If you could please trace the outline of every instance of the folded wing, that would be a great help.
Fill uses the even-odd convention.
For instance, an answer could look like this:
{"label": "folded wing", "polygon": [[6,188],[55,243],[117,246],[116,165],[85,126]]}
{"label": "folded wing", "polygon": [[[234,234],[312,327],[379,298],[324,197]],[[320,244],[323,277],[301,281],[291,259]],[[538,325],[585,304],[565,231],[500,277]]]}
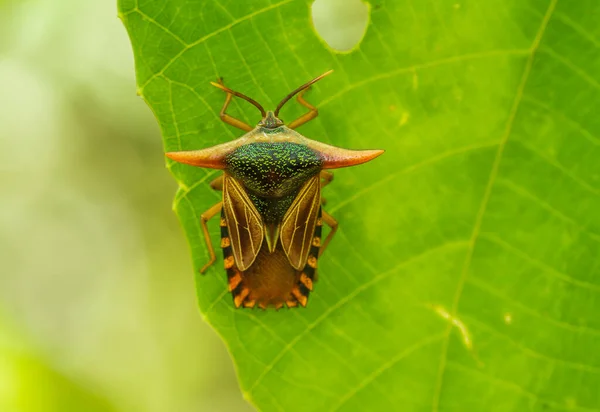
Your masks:
{"label": "folded wing", "polygon": [[306,262],[312,241],[320,207],[320,176],[316,175],[306,182],[294,200],[292,204],[284,216],[281,223],[280,236],[281,241],[284,251],[293,267],[298,270],[302,270]]}
{"label": "folded wing", "polygon": [[234,258],[237,266],[240,271],[245,271],[251,266],[260,250],[264,237],[264,230],[261,216],[241,185],[231,176],[224,172],[223,189],[223,209],[227,223]]}

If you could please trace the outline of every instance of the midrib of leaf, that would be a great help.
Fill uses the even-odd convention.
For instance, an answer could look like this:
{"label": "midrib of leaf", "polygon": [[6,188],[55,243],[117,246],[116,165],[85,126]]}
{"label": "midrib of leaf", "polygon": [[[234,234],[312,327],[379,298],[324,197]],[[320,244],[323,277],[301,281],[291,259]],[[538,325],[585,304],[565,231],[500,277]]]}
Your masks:
{"label": "midrib of leaf", "polygon": [[[452,304],[451,311],[451,316],[456,317],[460,300],[465,283],[467,279],[476,243],[480,233],[481,226],[495,181],[497,177],[505,146],[510,136],[512,129],[534,61],[536,53],[542,40],[547,26],[550,21],[558,0],[551,0],[550,4],[543,18],[536,36],[533,41],[513,103],[509,113],[505,131],[499,144],[497,150],[491,169],[490,175],[479,210],[477,214],[460,277],[458,285]],[[449,340],[454,325],[449,322],[445,332],[440,360],[435,392],[432,404],[432,408],[433,412],[439,411],[439,405],[442,389],[444,374],[446,366]]]}

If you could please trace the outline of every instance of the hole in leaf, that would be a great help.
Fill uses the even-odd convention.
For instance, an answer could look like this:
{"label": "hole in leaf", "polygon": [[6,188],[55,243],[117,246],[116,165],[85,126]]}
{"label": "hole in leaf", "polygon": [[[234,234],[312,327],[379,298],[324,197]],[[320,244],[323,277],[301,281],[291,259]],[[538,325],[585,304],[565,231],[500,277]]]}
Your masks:
{"label": "hole in leaf", "polygon": [[368,24],[369,16],[369,6],[361,0],[315,0],[312,6],[312,17],[314,26],[317,33],[332,49],[342,52],[346,52],[356,48],[364,36]]}

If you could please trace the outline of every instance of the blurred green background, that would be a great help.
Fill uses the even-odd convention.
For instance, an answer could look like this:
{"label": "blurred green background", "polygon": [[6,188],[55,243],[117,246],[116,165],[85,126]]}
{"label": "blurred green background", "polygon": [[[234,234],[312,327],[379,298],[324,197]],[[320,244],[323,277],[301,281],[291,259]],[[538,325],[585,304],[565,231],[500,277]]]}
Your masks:
{"label": "blurred green background", "polygon": [[[158,125],[144,102],[136,96],[131,46],[113,1],[71,0],[0,0],[0,180],[2,195],[0,217],[0,411],[252,411],[241,396],[232,363],[222,342],[197,311],[190,257],[181,228],[170,206],[177,186],[165,168]],[[335,48],[347,49],[360,39],[366,20],[366,8],[360,1],[320,0],[315,7],[315,24]]]}

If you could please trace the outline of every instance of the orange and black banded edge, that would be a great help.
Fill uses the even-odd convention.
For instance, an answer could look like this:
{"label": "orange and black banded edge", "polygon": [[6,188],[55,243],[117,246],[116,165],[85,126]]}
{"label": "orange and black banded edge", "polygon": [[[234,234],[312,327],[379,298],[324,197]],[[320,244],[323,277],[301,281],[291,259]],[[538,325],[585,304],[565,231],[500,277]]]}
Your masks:
{"label": "orange and black banded edge", "polygon": [[294,300],[287,302],[288,307],[296,307],[298,302],[304,307],[306,306],[309,295],[313,288],[313,284],[316,280],[318,262],[319,252],[321,244],[322,221],[321,214],[321,208],[319,208],[318,216],[310,249],[306,263],[300,275],[297,283],[292,292]]}
{"label": "orange and black banded edge", "polygon": [[235,306],[239,308],[243,303],[245,307],[253,307],[256,302],[246,300],[250,292],[248,288],[244,286],[242,274],[235,264],[235,263],[228,229],[223,210],[220,218],[221,240],[221,246],[223,253],[223,257],[224,267],[226,270],[228,278],[229,290],[233,296]]}

